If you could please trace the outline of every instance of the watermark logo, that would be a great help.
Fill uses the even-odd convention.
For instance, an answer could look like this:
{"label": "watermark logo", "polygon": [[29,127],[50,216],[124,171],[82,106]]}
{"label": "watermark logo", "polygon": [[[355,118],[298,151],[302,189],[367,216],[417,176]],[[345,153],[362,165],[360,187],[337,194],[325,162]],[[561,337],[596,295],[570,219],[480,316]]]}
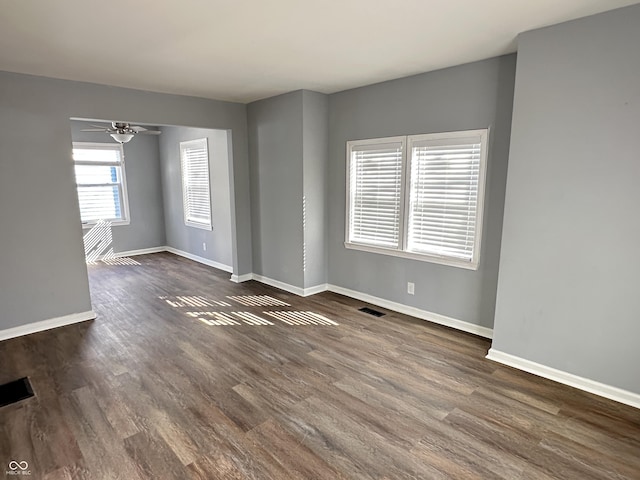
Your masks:
{"label": "watermark logo", "polygon": [[29,469],[29,465],[27,461],[19,461],[11,460],[8,465],[8,469],[5,474],[13,476],[22,475],[27,476],[31,475],[31,471]]}

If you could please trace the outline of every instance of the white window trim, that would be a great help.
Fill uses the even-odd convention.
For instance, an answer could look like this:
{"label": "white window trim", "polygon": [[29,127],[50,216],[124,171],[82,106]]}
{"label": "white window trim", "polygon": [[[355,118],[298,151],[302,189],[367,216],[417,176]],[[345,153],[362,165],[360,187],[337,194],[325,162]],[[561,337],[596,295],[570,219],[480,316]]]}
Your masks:
{"label": "white window trim", "polygon": [[[352,141],[348,141],[346,145],[346,204],[345,227],[345,247],[349,249],[428,262],[471,270],[477,270],[479,266],[483,231],[484,204],[488,150],[488,139],[489,129],[483,129],[415,135],[387,137]],[[411,168],[409,157],[413,143],[421,140],[455,138],[477,135],[481,137],[481,152],[478,185],[478,199],[476,215],[476,233],[472,260],[468,261],[448,256],[406,251],[407,240],[406,221],[409,199],[407,188],[410,182]],[[351,217],[351,153],[353,146],[373,144],[390,143],[393,142],[403,142],[402,163],[402,200],[400,210],[400,246],[396,249],[375,246],[349,241]]]}
{"label": "white window trim", "polygon": [[[184,224],[187,226],[201,229],[209,231],[213,231],[213,211],[211,203],[212,198],[211,191],[211,173],[209,153],[208,142],[208,138],[204,138],[180,142],[179,147],[183,200],[183,214]],[[203,142],[207,152],[207,168],[209,199],[209,223],[196,222],[188,219],[186,196],[186,179],[184,172],[183,150],[190,145],[202,144]]]}
{"label": "white window trim", "polygon": [[[120,165],[121,180],[120,184],[121,190],[121,198],[123,217],[122,219],[105,219],[92,221],[82,222],[82,228],[87,229],[96,225],[97,223],[106,221],[112,226],[121,226],[130,225],[130,216],[126,175],[124,148],[122,144],[91,142],[72,142],[72,148],[100,149],[119,150],[121,160]],[[112,163],[104,162],[76,162],[72,157],[73,165],[113,165]]]}

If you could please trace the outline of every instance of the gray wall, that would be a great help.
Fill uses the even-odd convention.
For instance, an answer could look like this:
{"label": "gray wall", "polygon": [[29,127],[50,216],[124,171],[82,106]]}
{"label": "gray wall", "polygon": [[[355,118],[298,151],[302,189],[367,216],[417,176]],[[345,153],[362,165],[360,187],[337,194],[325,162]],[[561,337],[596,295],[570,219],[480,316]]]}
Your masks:
{"label": "gray wall", "polygon": [[161,94],[32,76],[0,72],[0,330],[91,309],[78,205],[71,159],[71,143],[70,118],[106,119],[117,118],[145,124],[179,125],[232,130],[233,144],[233,239],[236,244],[233,261],[235,273],[242,274],[251,272],[251,241],[246,122],[246,105],[188,97]]}
{"label": "gray wall", "polygon": [[[515,63],[515,54],[338,93],[330,96],[329,205],[329,283],[482,326],[492,327],[493,323],[502,224],[504,193],[510,133]],[[490,135],[488,170],[480,265],[477,271],[346,249],[344,245],[345,233],[346,141],[389,136],[488,128]],[[415,283],[415,296],[406,294],[408,281]]]}
{"label": "gray wall", "polygon": [[[118,225],[112,226],[113,249],[115,253],[133,250],[162,246],[166,245],[164,218],[162,204],[163,200],[160,176],[160,168],[158,142],[158,137],[150,135],[137,135],[134,139],[124,145],[125,167],[129,207],[130,221],[129,225]],[[85,128],[91,128],[89,124],[94,122],[71,121],[71,137],[73,142],[116,143],[108,134],[97,132],[81,132]],[[88,228],[84,228],[84,233],[88,233]]]}
{"label": "gray wall", "polygon": [[[161,127],[162,133],[159,138],[162,175],[162,189],[164,193],[164,208],[167,245],[183,251],[209,259],[232,268],[232,246],[231,203],[229,167],[230,163],[229,147],[231,132],[224,130],[201,129],[182,127]],[[206,230],[185,225],[184,218],[180,152],[179,147],[180,142],[198,139],[207,138],[208,143],[210,178],[211,210],[212,230]],[[206,243],[207,249],[203,250],[203,243]]]}
{"label": "gray wall", "polygon": [[328,261],[327,241],[328,237],[328,212],[326,207],[327,201],[328,139],[328,96],[317,92],[303,91],[302,105],[303,151],[303,191],[305,203],[304,243],[305,255],[304,280],[304,287],[308,288],[327,283]]}
{"label": "gray wall", "polygon": [[640,131],[640,4],[631,7],[523,34],[519,39],[519,47],[512,136],[493,348],[558,369],[635,392],[640,394],[640,347],[640,298],[638,294],[640,259],[637,252],[640,235],[640,187],[640,166],[638,143]]}
{"label": "gray wall", "polygon": [[326,206],[328,143],[328,96],[315,92],[301,90],[248,104],[249,153],[251,170],[251,188],[254,273],[300,288],[306,288],[327,284],[327,210]]}
{"label": "gray wall", "polygon": [[303,258],[302,200],[303,192],[303,156],[302,113],[303,91],[297,91],[248,104],[247,110],[249,141],[249,153],[251,173],[251,199],[254,273],[274,279],[300,288],[304,286],[302,262]]}

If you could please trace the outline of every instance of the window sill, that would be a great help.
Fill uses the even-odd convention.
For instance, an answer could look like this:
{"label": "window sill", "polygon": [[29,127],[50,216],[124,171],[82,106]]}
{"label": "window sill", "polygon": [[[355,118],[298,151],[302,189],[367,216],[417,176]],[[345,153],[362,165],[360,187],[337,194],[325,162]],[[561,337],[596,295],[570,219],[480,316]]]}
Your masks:
{"label": "window sill", "polygon": [[[130,225],[130,221],[128,220],[110,221],[107,220],[102,222],[105,223],[109,224],[109,226],[123,226]],[[86,230],[86,229],[90,229],[97,225],[97,224],[101,222],[85,222],[87,223],[82,223],[82,228]]]}
{"label": "window sill", "polygon": [[478,270],[478,262],[473,263],[449,257],[442,257],[433,255],[421,254],[404,251],[354,243],[346,242],[344,244],[347,249],[357,250],[366,252],[386,255],[433,263],[461,268],[469,270]]}
{"label": "window sill", "polygon": [[212,225],[208,225],[195,223],[191,222],[185,222],[185,226],[190,227],[196,228],[209,231],[212,231]]}

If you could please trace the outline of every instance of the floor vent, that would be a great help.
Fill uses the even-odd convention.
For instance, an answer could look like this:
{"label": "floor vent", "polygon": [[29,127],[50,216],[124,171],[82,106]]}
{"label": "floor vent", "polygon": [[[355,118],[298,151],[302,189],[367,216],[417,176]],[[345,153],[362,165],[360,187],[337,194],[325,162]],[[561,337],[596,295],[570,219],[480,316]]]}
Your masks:
{"label": "floor vent", "polygon": [[360,308],[359,311],[372,315],[376,317],[381,317],[387,314],[367,307],[362,307],[364,308]]}
{"label": "floor vent", "polygon": [[25,377],[2,385],[0,385],[0,407],[3,407],[7,405],[12,404],[30,397],[35,396],[28,378]]}

